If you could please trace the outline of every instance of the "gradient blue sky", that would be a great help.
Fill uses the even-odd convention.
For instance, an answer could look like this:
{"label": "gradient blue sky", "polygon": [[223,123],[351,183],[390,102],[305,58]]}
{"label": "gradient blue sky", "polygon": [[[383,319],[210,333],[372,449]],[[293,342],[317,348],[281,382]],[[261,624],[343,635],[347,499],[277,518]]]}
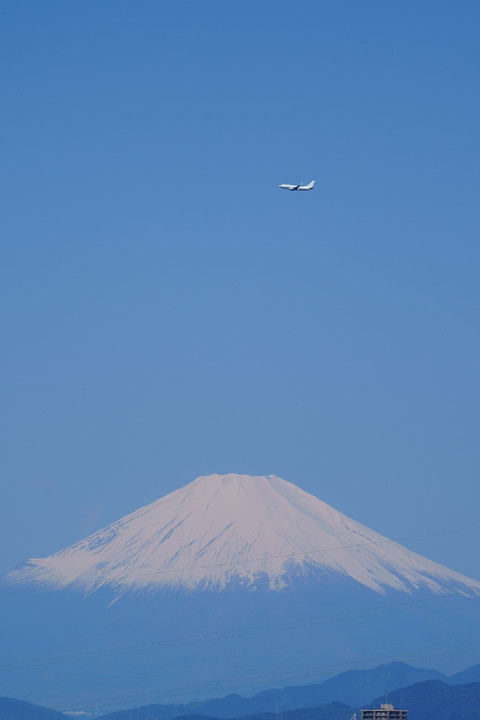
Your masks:
{"label": "gradient blue sky", "polygon": [[[29,557],[49,554],[205,473],[228,472],[280,475],[378,531],[395,538],[440,533],[404,544],[480,580],[479,305],[480,298],[479,3],[475,2],[191,2],[44,2],[5,0],[0,4],[1,144],[0,272],[2,360],[0,573]],[[285,193],[278,183],[318,181],[312,193]]]}

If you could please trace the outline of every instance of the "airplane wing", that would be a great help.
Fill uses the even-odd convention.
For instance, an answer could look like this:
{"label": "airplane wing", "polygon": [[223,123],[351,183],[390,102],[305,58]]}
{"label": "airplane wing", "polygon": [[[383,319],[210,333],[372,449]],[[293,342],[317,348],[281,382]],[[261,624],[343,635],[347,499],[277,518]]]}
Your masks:
{"label": "airplane wing", "polygon": [[278,186],[283,189],[291,190],[291,191],[299,189],[300,185],[282,184]]}

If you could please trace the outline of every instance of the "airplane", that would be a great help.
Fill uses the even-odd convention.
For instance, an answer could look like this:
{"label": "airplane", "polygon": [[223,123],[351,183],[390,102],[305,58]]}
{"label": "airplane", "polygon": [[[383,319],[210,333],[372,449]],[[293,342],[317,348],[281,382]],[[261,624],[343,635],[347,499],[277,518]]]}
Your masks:
{"label": "airplane", "polygon": [[305,191],[313,189],[315,183],[315,179],[307,185],[297,184],[299,185],[283,184],[279,185],[280,188],[285,189],[292,191]]}

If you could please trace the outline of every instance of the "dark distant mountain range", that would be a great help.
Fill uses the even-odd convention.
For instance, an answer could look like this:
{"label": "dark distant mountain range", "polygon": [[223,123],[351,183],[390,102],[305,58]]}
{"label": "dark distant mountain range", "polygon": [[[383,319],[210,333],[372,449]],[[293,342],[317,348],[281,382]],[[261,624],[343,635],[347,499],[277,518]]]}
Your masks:
{"label": "dark distant mountain range", "polygon": [[257,716],[264,714],[282,715],[298,708],[312,708],[325,707],[336,703],[335,712],[343,713],[338,704],[349,708],[363,706],[368,708],[372,697],[383,696],[388,692],[389,700],[398,688],[402,688],[431,680],[442,681],[442,684],[455,684],[460,677],[480,675],[480,666],[476,666],[450,677],[444,675],[435,670],[419,669],[400,662],[394,662],[370,669],[357,671],[347,671],[316,685],[296,686],[264,691],[249,698],[234,694],[221,698],[175,705],[151,705],[139,708],[113,712],[103,716],[101,720],[171,720],[175,718],[196,715],[208,716],[221,719]]}
{"label": "dark distant mountain range", "polygon": [[[395,708],[408,710],[408,720],[480,720],[480,682],[453,686],[438,680],[428,680],[389,693],[388,700]],[[380,696],[375,700],[357,707],[352,707],[336,701],[316,707],[307,707],[276,713],[261,713],[236,717],[235,720],[350,720],[355,712],[359,717],[362,708],[376,708],[385,702],[385,696]],[[159,720],[162,716],[157,713],[154,705],[133,711],[125,711],[102,716],[102,720]],[[201,714],[182,715],[182,720],[219,720],[218,717]]]}
{"label": "dark distant mountain range", "polygon": [[[409,720],[480,720],[480,682],[453,685],[437,680],[427,680],[388,693],[388,702],[398,708],[407,710]],[[372,701],[363,703],[356,706],[334,701],[314,706],[303,706],[295,709],[271,712],[257,712],[234,716],[234,720],[350,720],[355,712],[359,717],[362,708],[380,707],[381,703],[386,702],[383,694]],[[152,705],[139,708],[119,711],[101,716],[101,720],[163,720],[168,717],[172,720],[179,717],[183,720],[221,720],[222,716],[204,712],[205,708],[221,707],[221,700],[197,704],[203,711],[177,714],[176,708],[188,709],[196,704],[191,702],[188,706],[170,706],[170,716],[166,711],[167,706]],[[14,699],[0,697],[0,720],[67,720],[71,716],[40,706]],[[379,668],[378,677],[400,677],[401,672],[415,674],[415,669],[405,665],[405,669],[395,667],[393,675],[387,667]],[[223,699],[233,708],[238,696],[231,696]],[[343,673],[344,679],[349,673]],[[280,693],[285,691],[269,691]]]}

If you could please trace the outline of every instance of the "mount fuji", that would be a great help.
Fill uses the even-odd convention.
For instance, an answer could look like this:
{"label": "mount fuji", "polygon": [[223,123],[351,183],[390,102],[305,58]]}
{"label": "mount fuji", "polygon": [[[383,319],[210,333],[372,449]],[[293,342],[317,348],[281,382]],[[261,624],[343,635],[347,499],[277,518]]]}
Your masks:
{"label": "mount fuji", "polygon": [[125,517],[72,546],[45,559],[32,559],[9,573],[5,579],[11,583],[34,583],[53,589],[75,588],[90,593],[107,586],[119,595],[131,592],[172,589],[188,591],[205,590],[223,590],[231,586],[280,590],[316,575],[319,581],[324,577],[347,577],[380,594],[391,589],[411,594],[422,588],[440,594],[454,591],[466,594],[480,593],[480,583],[428,560],[358,523],[293,484],[275,476],[228,475],[201,476],[188,485]]}
{"label": "mount fuji", "polygon": [[252,693],[273,685],[318,682],[333,674],[397,659],[431,666],[451,674],[477,660],[467,655],[462,667],[462,655],[479,649],[474,630],[478,625],[480,583],[419,555],[351,519],[296,486],[276,476],[206,475],[49,557],[29,559],[1,578],[0,614],[5,620],[0,647],[3,693],[60,709],[68,706],[78,710],[101,707],[101,711],[147,702],[174,702],[218,696],[222,689]]}

